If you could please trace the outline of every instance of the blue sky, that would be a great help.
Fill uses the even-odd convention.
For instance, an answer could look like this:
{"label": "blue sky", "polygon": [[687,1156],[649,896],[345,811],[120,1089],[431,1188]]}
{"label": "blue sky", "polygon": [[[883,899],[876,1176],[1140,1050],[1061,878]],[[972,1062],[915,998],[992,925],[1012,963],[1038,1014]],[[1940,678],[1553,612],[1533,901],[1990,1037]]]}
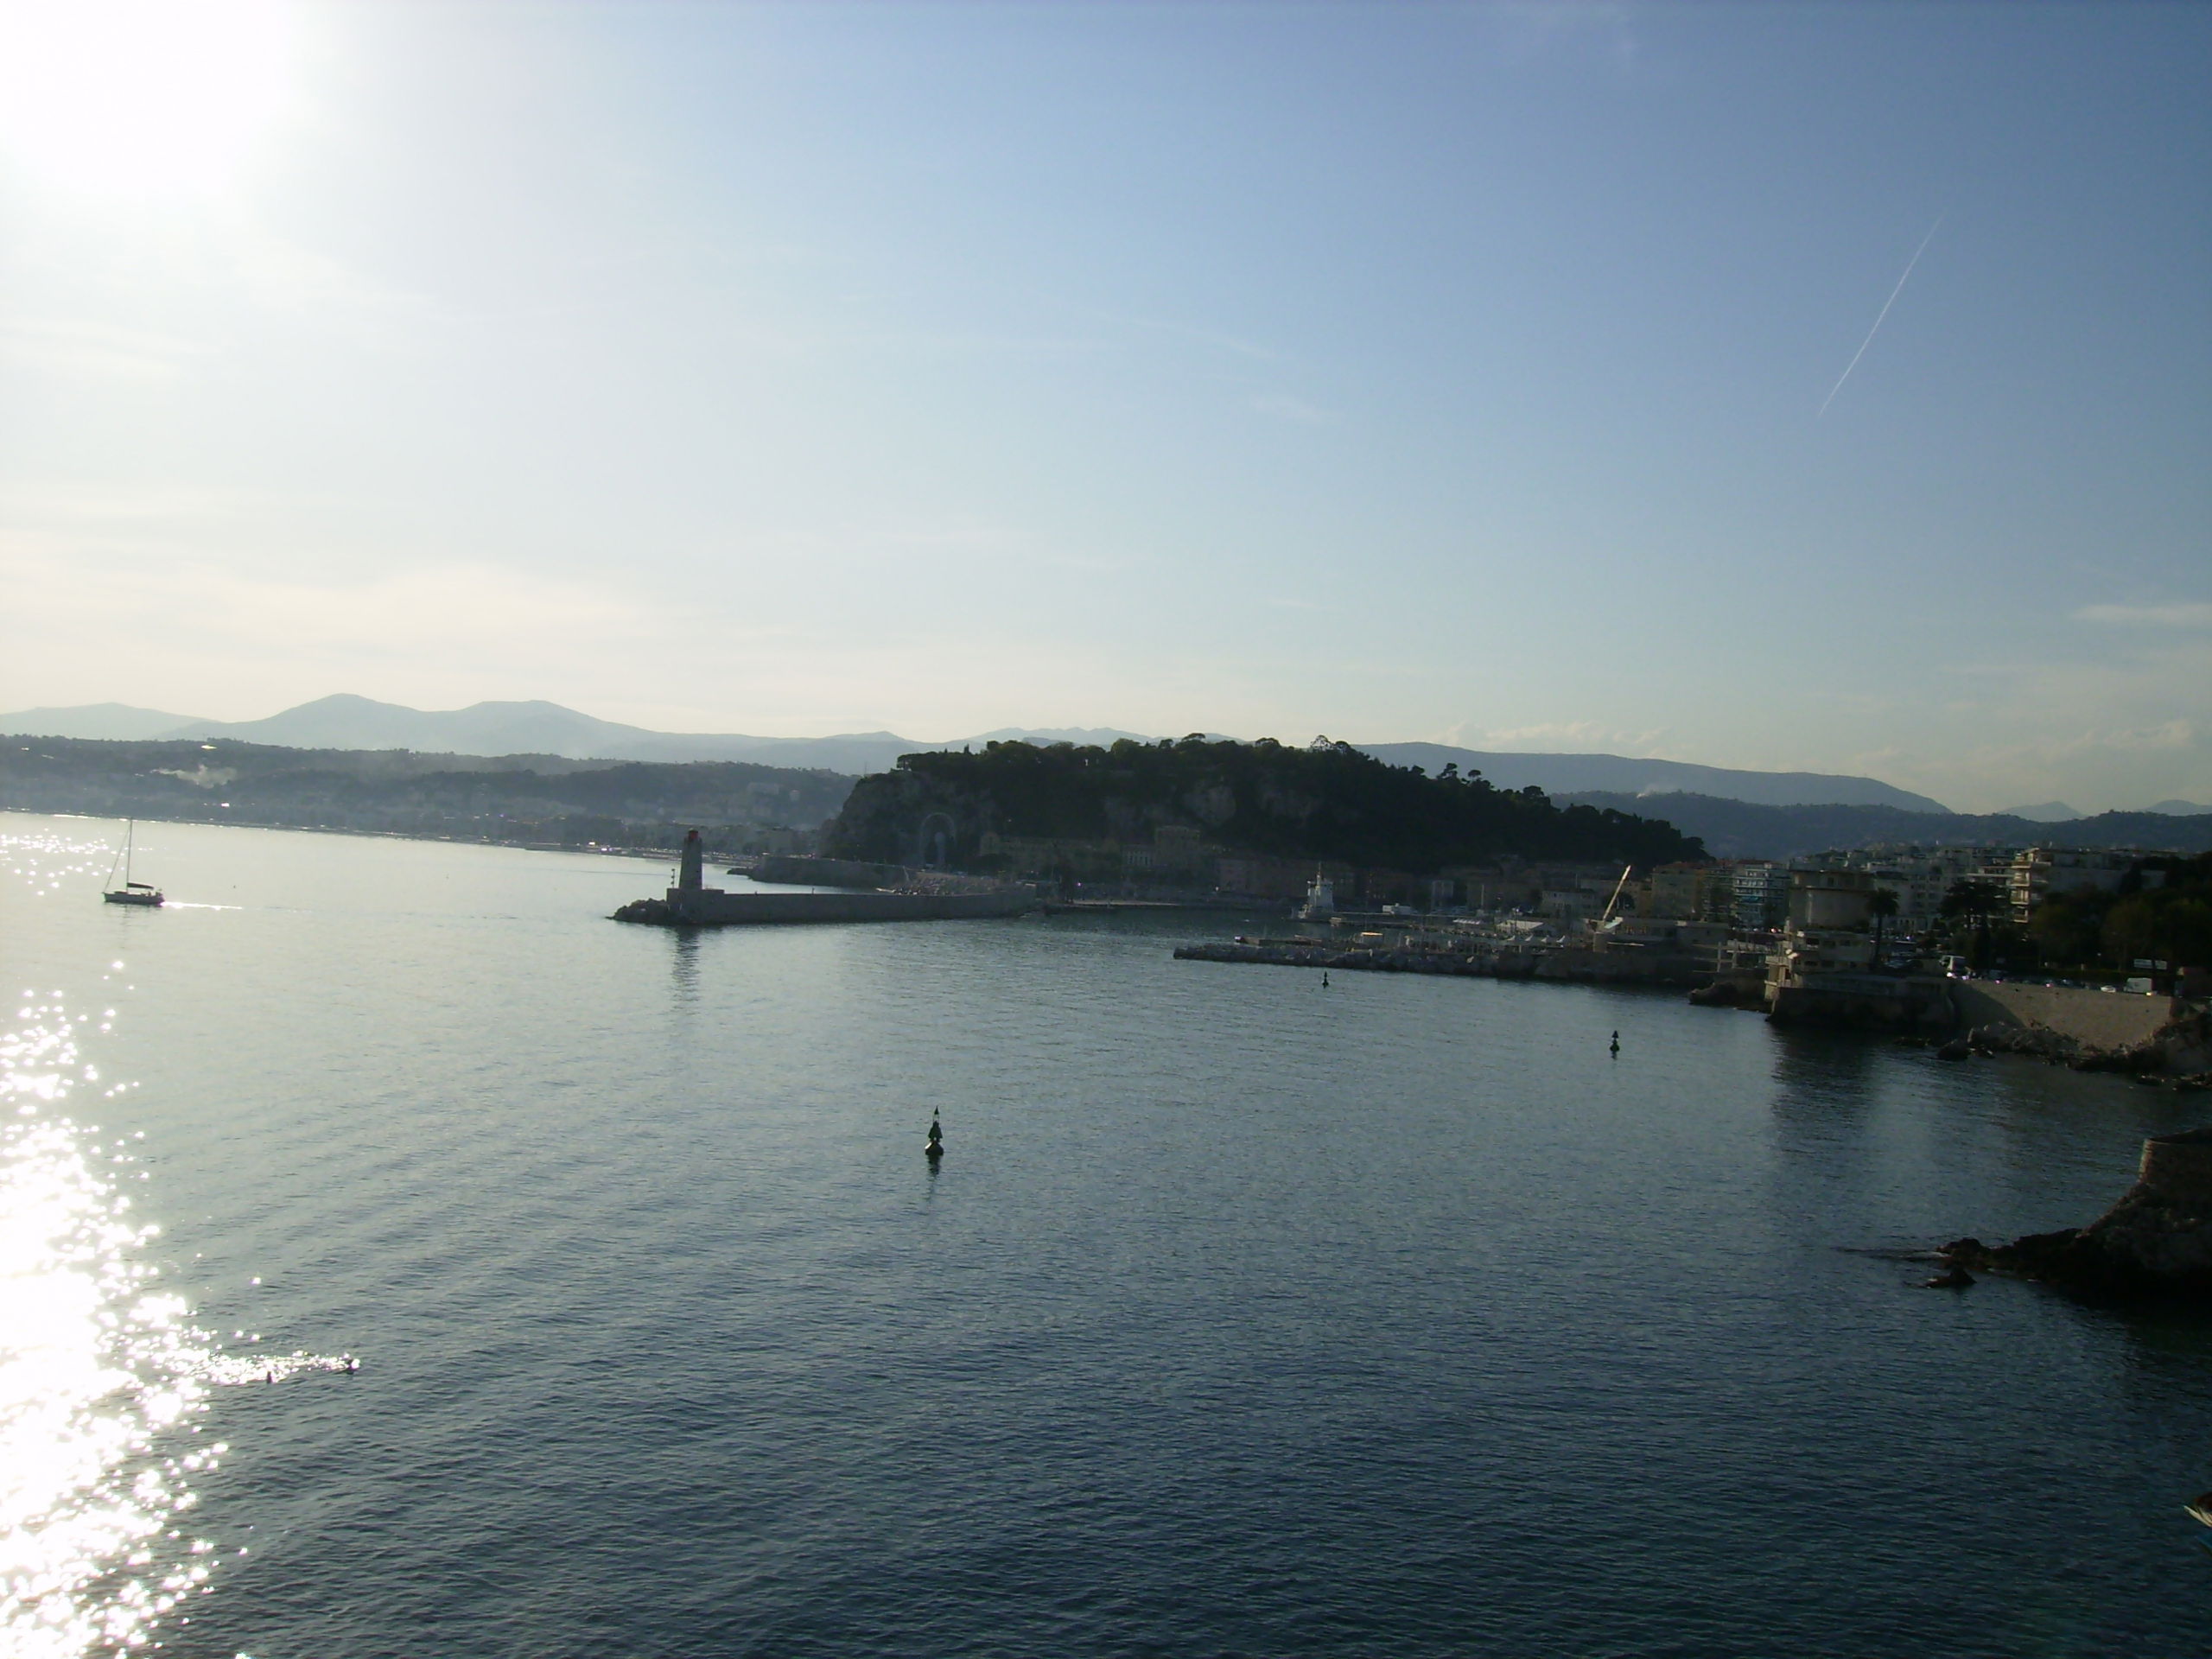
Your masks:
{"label": "blue sky", "polygon": [[110,32],[60,34],[16,6],[4,55],[45,91],[0,114],[0,706],[116,700],[241,719],[340,689],[425,707],[533,696],[664,728],[799,734],[884,727],[925,740],[1006,725],[1088,725],[1660,754],[1713,764],[1867,772],[1971,809],[2061,798],[2088,810],[2212,794],[2212,12],[2181,6],[307,4],[115,1]]}

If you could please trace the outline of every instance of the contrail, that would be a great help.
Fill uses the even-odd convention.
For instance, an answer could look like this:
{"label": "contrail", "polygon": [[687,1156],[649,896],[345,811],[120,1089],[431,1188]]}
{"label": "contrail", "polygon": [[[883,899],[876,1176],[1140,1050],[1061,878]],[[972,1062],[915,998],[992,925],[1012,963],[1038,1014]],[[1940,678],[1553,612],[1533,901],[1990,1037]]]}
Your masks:
{"label": "contrail", "polygon": [[1894,289],[1876,318],[1866,337],[1821,404],[1815,419],[1821,417],[1872,341],[1888,312],[1903,289],[1913,270],[1942,221],[1939,216],[1909,262]]}

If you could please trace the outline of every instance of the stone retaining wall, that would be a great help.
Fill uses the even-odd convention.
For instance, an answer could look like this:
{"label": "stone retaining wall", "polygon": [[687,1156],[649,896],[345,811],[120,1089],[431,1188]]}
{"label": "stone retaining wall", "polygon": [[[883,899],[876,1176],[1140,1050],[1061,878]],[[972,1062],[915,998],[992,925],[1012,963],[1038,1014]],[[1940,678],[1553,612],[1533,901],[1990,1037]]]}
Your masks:
{"label": "stone retaining wall", "polygon": [[2182,1201],[2212,1200],[2212,1129],[2200,1129],[2145,1140],[2139,1171],[2140,1185],[2164,1198]]}
{"label": "stone retaining wall", "polygon": [[1948,981],[1948,989],[1960,1027],[1968,1030],[1990,1026],[2038,1027],[2096,1050],[2119,1050],[2147,1041],[2172,1019],[2176,1011],[2171,997],[1977,980]]}

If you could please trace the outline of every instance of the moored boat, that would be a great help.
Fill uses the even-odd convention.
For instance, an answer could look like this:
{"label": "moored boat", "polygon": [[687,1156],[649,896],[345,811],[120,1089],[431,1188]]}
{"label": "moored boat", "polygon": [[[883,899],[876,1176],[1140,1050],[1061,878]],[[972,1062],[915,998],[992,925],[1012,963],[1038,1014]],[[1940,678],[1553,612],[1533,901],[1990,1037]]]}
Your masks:
{"label": "moored boat", "polygon": [[[102,894],[105,902],[157,908],[165,903],[165,895],[155,885],[130,880],[132,854],[135,837],[135,820],[127,821],[125,842],[111,869],[108,886]],[[120,886],[116,885],[115,877],[119,868],[124,879]]]}

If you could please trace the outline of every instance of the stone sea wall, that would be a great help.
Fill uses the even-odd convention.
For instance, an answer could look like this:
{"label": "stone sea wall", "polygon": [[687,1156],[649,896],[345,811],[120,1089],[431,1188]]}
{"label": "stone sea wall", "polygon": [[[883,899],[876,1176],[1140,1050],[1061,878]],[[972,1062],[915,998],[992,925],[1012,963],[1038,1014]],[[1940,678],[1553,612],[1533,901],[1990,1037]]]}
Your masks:
{"label": "stone sea wall", "polygon": [[2176,1011],[2172,998],[2070,988],[1974,980],[1954,980],[1947,982],[1957,1026],[1967,1030],[1991,1027],[2037,1027],[2094,1049],[2120,1049],[2146,1042],[2173,1020]]}
{"label": "stone sea wall", "polygon": [[968,919],[1017,916],[1037,906],[1035,897],[1026,891],[938,893],[873,892],[785,893],[728,893],[709,888],[684,893],[671,888],[670,898],[637,900],[620,908],[613,919],[655,925],[680,927]]}

